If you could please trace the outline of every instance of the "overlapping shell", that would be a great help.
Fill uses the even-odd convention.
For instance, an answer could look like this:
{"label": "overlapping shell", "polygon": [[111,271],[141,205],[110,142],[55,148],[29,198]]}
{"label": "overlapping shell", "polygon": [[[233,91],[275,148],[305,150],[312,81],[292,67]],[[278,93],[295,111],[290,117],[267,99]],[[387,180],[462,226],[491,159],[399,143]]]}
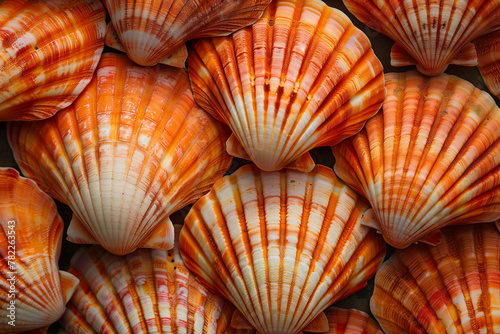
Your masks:
{"label": "overlapping shell", "polygon": [[235,328],[255,328],[260,333],[298,333],[311,323],[318,325],[326,319],[321,312],[332,303],[363,287],[378,268],[385,254],[385,244],[379,235],[359,222],[368,206],[367,202],[337,178],[331,169],[318,165],[309,173],[299,172],[287,169],[277,172],[264,172],[252,165],[245,165],[232,174],[217,181],[211,191],[195,203],[186,217],[180,236],[180,251],[188,268],[193,271],[201,282],[217,293],[230,300],[239,310],[233,316],[231,325]]}
{"label": "overlapping shell", "polygon": [[196,102],[215,117],[231,127],[233,134],[228,142],[228,151],[232,155],[252,160],[259,168],[269,171],[278,170],[286,166],[302,171],[310,171],[315,164],[307,152],[315,147],[335,144],[359,131],[367,119],[377,112],[384,98],[383,74],[381,64],[372,51],[368,38],[350,22],[346,15],[316,0],[277,0],[269,5],[261,18],[252,27],[244,28],[227,37],[204,39],[196,42],[188,57],[188,65]]}
{"label": "overlapping shell", "polygon": [[376,276],[374,293],[371,299],[371,310],[386,333],[480,333],[489,334],[500,333],[500,232],[491,224],[474,224],[474,225],[446,227],[441,244],[435,247],[421,244],[411,246],[404,250],[398,250],[389,260],[384,263]]}
{"label": "overlapping shell", "polygon": [[386,74],[387,96],[381,112],[367,122],[366,126],[359,134],[333,147],[336,174],[369,200],[373,208],[366,213],[377,217],[367,223],[380,230],[388,243],[398,248],[404,248],[419,240],[425,239],[432,243],[438,242],[440,236],[438,229],[446,225],[462,223],[487,222],[500,218],[500,109],[489,94],[479,90],[465,80],[444,74],[436,77],[426,77],[415,71]]}
{"label": "overlapping shell", "polygon": [[500,0],[466,0],[444,1],[402,0],[398,1],[386,0],[343,0],[348,10],[356,16],[361,22],[393,39],[396,43],[391,50],[391,62],[393,66],[417,65],[417,69],[422,73],[428,75],[438,75],[444,72],[449,64],[455,64],[469,66],[477,66],[477,56],[474,46],[471,41],[475,38],[500,27]]}
{"label": "overlapping shell", "polygon": [[79,243],[98,243],[114,254],[127,254],[139,247],[156,248],[173,247],[172,225],[167,216],[202,196],[229,167],[231,158],[226,152],[224,144],[228,137],[228,130],[195,105],[185,71],[161,65],[146,68],[135,65],[123,55],[107,54],[102,57],[94,78],[73,105],[57,113],[53,118],[37,122],[12,122],[8,129],[9,140],[17,162],[25,174],[35,179],[54,197],[70,206],[74,213],[68,232],[68,240]]}
{"label": "overlapping shell", "polygon": [[[140,249],[125,256],[117,256],[107,252],[99,246],[83,247],[76,252],[71,261],[70,271],[80,278],[80,283],[67,307],[66,311],[59,323],[67,333],[160,333],[171,334],[184,333],[188,334],[231,333],[229,322],[234,306],[208,291],[205,287],[198,282],[185,266],[179,255],[177,241],[174,249],[168,251],[164,249]],[[176,236],[180,230],[180,226],[176,225]]]}
{"label": "overlapping shell", "polygon": [[364,312],[354,309],[343,309],[335,307],[331,307],[325,310],[325,314],[328,319],[329,330],[322,334],[384,334],[378,324],[374,321]]}
{"label": "overlapping shell", "polygon": [[478,59],[478,67],[485,82],[492,94],[500,98],[500,29],[492,33],[487,34],[476,39],[473,42],[477,51]]}
{"label": "overlapping shell", "polygon": [[71,104],[90,81],[104,47],[105,19],[105,9],[99,0],[5,0],[0,5],[0,121],[17,120],[30,120],[48,118],[61,109]]}
{"label": "overlapping shell", "polygon": [[[123,48],[131,59],[141,65],[150,66],[160,62],[179,67],[184,67],[187,51],[184,44],[187,40],[206,37],[227,35],[237,30],[253,23],[258,19],[271,0],[245,0],[235,1],[213,0],[159,0],[155,1],[137,0],[103,0],[110,15],[114,29],[110,29],[108,33],[117,35]],[[169,58],[173,53],[177,53],[173,61]],[[178,57],[179,53],[184,56]]]}
{"label": "overlapping shell", "polygon": [[18,333],[49,326],[63,314],[66,303],[71,296],[78,283],[78,279],[72,275],[58,269],[58,263],[61,247],[63,228],[63,221],[57,212],[56,203],[31,180],[19,176],[16,170],[9,168],[0,168],[0,224],[2,228],[0,235],[0,252],[2,258],[0,262],[0,333]]}

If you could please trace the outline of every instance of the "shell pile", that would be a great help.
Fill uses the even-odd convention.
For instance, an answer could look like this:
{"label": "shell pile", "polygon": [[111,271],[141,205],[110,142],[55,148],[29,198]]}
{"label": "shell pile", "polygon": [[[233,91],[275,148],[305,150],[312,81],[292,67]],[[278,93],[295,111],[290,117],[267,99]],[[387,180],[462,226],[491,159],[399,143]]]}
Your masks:
{"label": "shell pile", "polygon": [[[0,333],[140,334],[332,334],[433,333],[500,334],[500,80],[500,0],[299,0],[0,0],[0,135],[0,164],[18,168],[28,179],[12,168],[0,168]],[[412,66],[393,74],[388,60],[395,66]],[[473,66],[462,72],[456,64]]]}

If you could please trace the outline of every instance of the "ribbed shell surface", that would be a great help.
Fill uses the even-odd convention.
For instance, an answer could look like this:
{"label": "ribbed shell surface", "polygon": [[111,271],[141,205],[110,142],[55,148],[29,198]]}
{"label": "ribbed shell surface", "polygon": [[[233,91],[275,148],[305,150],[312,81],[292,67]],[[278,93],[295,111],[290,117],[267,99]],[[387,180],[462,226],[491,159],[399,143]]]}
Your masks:
{"label": "ribbed shell surface", "polygon": [[432,76],[442,74],[449,64],[472,66],[477,65],[477,56],[474,46],[470,42],[475,38],[500,27],[500,0],[494,0],[384,0],[343,0],[348,10],[356,16],[361,22],[393,39],[396,43],[391,51],[391,65],[396,66],[417,65],[417,69],[424,74]]}
{"label": "ribbed shell surface", "polygon": [[336,177],[331,169],[318,165],[309,173],[286,170],[275,172],[264,172],[252,165],[245,165],[232,174],[217,181],[209,193],[195,203],[186,217],[180,236],[180,251],[186,264],[208,288],[230,300],[253,327],[260,333],[298,333],[332,303],[363,287],[378,268],[385,254],[385,244],[380,236],[370,229],[360,224],[361,217],[369,205],[365,201]]}
{"label": "ribbed shell surface", "polygon": [[5,0],[0,5],[0,121],[19,120],[31,120],[48,118],[61,109],[71,104],[90,81],[104,47],[105,19],[105,9],[99,0],[47,0],[41,1],[15,0]]}
{"label": "ribbed shell surface", "polygon": [[63,222],[57,211],[56,204],[48,195],[41,191],[34,181],[19,176],[16,170],[9,168],[0,168],[0,224],[2,228],[0,235],[0,252],[2,258],[0,262],[0,333],[19,333],[48,326],[54,322],[63,314],[65,306],[78,282],[77,278],[65,272],[59,271],[58,266],[63,230]]}
{"label": "ribbed shell surface", "polygon": [[343,309],[336,307],[331,307],[325,310],[326,317],[328,318],[329,330],[322,334],[384,334],[381,329],[380,326],[365,313],[355,309]]}
{"label": "ribbed shell surface", "polygon": [[500,218],[500,109],[489,94],[479,90],[467,81],[445,74],[434,77],[426,77],[415,71],[386,74],[387,96],[381,112],[368,121],[364,129],[357,135],[333,147],[336,174],[370,201],[373,209],[367,213],[375,215],[379,223],[372,226],[380,230],[387,242],[397,248],[404,248],[419,240],[426,239],[430,242],[439,242],[439,227],[462,222],[487,222]]}
{"label": "ribbed shell surface", "polygon": [[185,266],[179,255],[177,244],[178,233],[181,227],[176,225],[176,244],[172,250],[158,249],[140,249],[125,256],[117,256],[107,252],[99,246],[83,247],[76,252],[71,261],[70,271],[79,278],[81,282],[67,306],[66,312],[60,320],[61,325],[67,333],[75,334],[108,333],[212,334],[225,334],[234,306],[208,291],[205,287],[198,282]]}
{"label": "ribbed shell surface", "polygon": [[406,249],[399,250],[386,261],[376,275],[374,293],[371,299],[371,310],[387,334],[413,333],[438,333],[493,334],[500,333],[500,234],[493,224],[473,224],[475,225],[446,227],[441,244],[435,247],[423,244],[413,245]]}
{"label": "ribbed shell surface", "polygon": [[189,54],[188,65],[195,99],[199,105],[218,119],[229,125],[233,132],[228,144],[228,151],[233,155],[251,160],[261,169],[270,171],[289,166],[302,171],[309,171],[315,165],[307,151],[319,146],[332,145],[358,132],[366,121],[378,111],[385,95],[382,66],[374,54],[368,39],[343,13],[316,0],[277,0],[269,5],[261,18],[253,26],[242,29],[227,37],[197,40]]}
{"label": "ribbed shell surface", "polygon": [[473,42],[477,51],[478,59],[478,68],[485,82],[492,94],[500,98],[500,29],[492,33],[487,34],[476,39]]}
{"label": "ribbed shell surface", "polygon": [[232,158],[226,153],[224,144],[228,137],[228,130],[195,105],[185,71],[161,65],[154,67],[141,67],[132,63],[125,55],[107,54],[102,57],[94,78],[74,104],[58,113],[52,118],[38,122],[12,122],[8,128],[9,140],[17,162],[24,173],[35,179],[54,197],[70,206],[74,213],[68,232],[70,241],[81,243],[98,243],[114,254],[127,254],[139,247],[154,248],[173,247],[173,228],[168,215],[201,197],[229,167]]}
{"label": "ribbed shell surface", "polygon": [[[184,44],[187,40],[205,37],[227,35],[256,21],[262,13],[271,0],[243,0],[235,1],[213,0],[156,0],[152,1],[140,0],[103,0],[110,15],[112,23],[124,49],[130,58],[140,65],[149,66],[165,60],[180,48],[186,49]],[[181,61],[171,65],[184,67],[185,57]]]}

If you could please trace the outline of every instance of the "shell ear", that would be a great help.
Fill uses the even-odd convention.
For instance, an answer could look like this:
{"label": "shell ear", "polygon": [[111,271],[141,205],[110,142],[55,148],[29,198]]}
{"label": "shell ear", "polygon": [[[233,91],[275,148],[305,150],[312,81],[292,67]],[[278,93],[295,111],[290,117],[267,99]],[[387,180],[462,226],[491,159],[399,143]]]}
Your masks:
{"label": "shell ear", "polygon": [[329,326],[328,319],[323,311],[320,314],[303,329],[303,331],[311,333],[324,333],[329,330]]}
{"label": "shell ear", "polygon": [[255,329],[255,328],[245,317],[237,308],[233,313],[231,320],[231,327],[235,328],[236,329]]}
{"label": "shell ear", "polygon": [[402,47],[397,43],[395,43],[391,49],[391,55],[390,53],[391,62],[391,66],[395,66],[396,67],[401,66],[405,66],[414,65],[417,63],[415,59]]}
{"label": "shell ear", "polygon": [[166,218],[163,223],[159,223],[158,227],[154,230],[150,236],[139,248],[166,249],[171,249],[174,244],[174,231],[173,224],[169,218]]}
{"label": "shell ear", "polygon": [[70,273],[65,271],[60,270],[61,287],[64,304],[67,304],[71,298],[80,281],[77,277]]}
{"label": "shell ear", "polygon": [[305,153],[297,159],[285,167],[287,168],[295,170],[302,172],[307,172],[311,171],[314,167],[315,163],[310,154],[311,153]]}
{"label": "shell ear", "polygon": [[460,65],[465,66],[476,66],[478,65],[478,61],[477,54],[474,44],[472,42],[465,45],[455,57],[451,60],[450,64]]}
{"label": "shell ear", "polygon": [[72,219],[70,222],[67,232],[67,240],[73,243],[84,244],[99,244],[99,243],[78,218],[74,213]]}
{"label": "shell ear", "polygon": [[234,134],[233,135],[232,133],[226,142],[226,149],[228,153],[229,154],[235,157],[247,160],[251,160],[250,156],[249,156],[240,142]]}

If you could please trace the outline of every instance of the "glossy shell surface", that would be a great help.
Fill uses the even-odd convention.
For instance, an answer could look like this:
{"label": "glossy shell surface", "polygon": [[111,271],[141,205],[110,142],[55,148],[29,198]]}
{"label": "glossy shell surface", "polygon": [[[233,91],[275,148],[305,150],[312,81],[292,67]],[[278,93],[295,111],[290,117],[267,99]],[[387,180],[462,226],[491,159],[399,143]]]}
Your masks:
{"label": "glossy shell surface", "polygon": [[[370,201],[372,208],[366,216],[372,215],[377,218],[366,223],[381,231],[387,243],[399,248],[404,248],[419,240],[435,243],[439,242],[440,235],[438,231],[443,226],[460,223],[489,222],[500,218],[500,109],[489,94],[476,88],[467,81],[445,74],[435,77],[426,77],[415,71],[386,74],[387,95],[382,111],[370,120],[359,134],[333,147],[336,174]],[[370,225],[374,221],[379,224]]]}
{"label": "glossy shell surface", "polygon": [[336,307],[331,307],[325,310],[325,314],[328,320],[329,330],[321,334],[384,334],[379,325],[364,312],[354,309],[343,309]]}
{"label": "glossy shell surface", "polygon": [[19,333],[40,328],[45,332],[47,326],[55,322],[63,313],[67,302],[71,296],[78,283],[78,279],[67,272],[59,271],[58,264],[61,248],[63,229],[63,222],[57,211],[56,205],[52,199],[38,187],[34,181],[20,176],[16,170],[9,168],[0,168],[0,224],[2,228],[0,235],[0,251],[2,259],[0,263],[0,333]]}
{"label": "glossy shell surface", "polygon": [[500,0],[457,0],[453,1],[397,0],[343,0],[348,10],[356,16],[361,22],[391,38],[396,42],[391,51],[391,65],[396,66],[417,65],[417,69],[424,74],[432,76],[442,74],[450,64],[473,66],[477,65],[477,54],[471,40],[493,30],[500,28]]}
{"label": "glossy shell surface", "polygon": [[334,302],[362,288],[378,268],[385,254],[385,244],[380,236],[372,230],[361,224],[361,217],[368,207],[368,203],[338,179],[330,168],[318,165],[309,173],[286,170],[275,172],[264,172],[252,165],[245,165],[232,174],[217,181],[211,191],[194,204],[187,216],[180,237],[180,250],[186,264],[209,289],[230,300],[239,310],[233,316],[231,324],[234,328],[254,328],[260,333],[298,333],[311,323],[324,316],[321,312]]}
{"label": "glossy shell surface", "polygon": [[423,244],[413,245],[406,249],[397,251],[382,266],[376,276],[374,293],[371,299],[371,310],[386,333],[482,333],[489,334],[500,333],[500,233],[493,224],[472,224],[474,225],[446,227],[441,244],[435,247]]}
{"label": "glossy shell surface", "polygon": [[0,121],[45,119],[72,103],[90,81],[104,47],[105,19],[105,9],[99,0],[49,0],[39,1],[17,0],[7,0],[0,3]]}
{"label": "glossy shell surface", "polygon": [[[235,1],[213,0],[158,0],[154,1],[140,0],[103,0],[110,15],[114,29],[110,29],[109,33],[117,35],[123,49],[133,61],[141,65],[150,66],[160,62],[183,68],[187,53],[184,43],[188,40],[205,37],[227,35],[256,21],[261,15],[270,0],[243,0]],[[184,55],[171,57],[175,53]]]}
{"label": "glossy shell surface", "polygon": [[251,160],[261,169],[271,171],[287,167],[307,172],[315,166],[308,152],[315,147],[335,144],[359,131],[367,119],[378,111],[385,95],[382,66],[374,54],[368,39],[343,13],[316,0],[278,0],[270,4],[263,15],[253,26],[242,29],[227,37],[204,39],[197,41],[189,54],[188,66],[195,98],[199,105],[218,119],[229,125],[233,132],[228,143],[228,152],[235,156]]}
{"label": "glossy shell surface", "polygon": [[478,67],[483,78],[487,86],[493,95],[500,98],[500,29],[492,33],[480,37],[474,40],[473,42],[476,48],[478,56]]}
{"label": "glossy shell surface", "polygon": [[141,67],[128,60],[125,55],[108,54],[103,56],[93,79],[74,104],[56,114],[53,118],[37,122],[14,122],[9,125],[9,140],[18,164],[25,174],[35,179],[55,198],[69,205],[74,213],[68,232],[68,240],[78,243],[98,243],[114,254],[127,254],[140,247],[151,248],[171,248],[173,244],[173,227],[168,217],[172,213],[197,199],[209,190],[212,185],[229,167],[232,158],[226,153],[224,144],[228,137],[228,130],[195,105],[185,71],[161,65],[153,67]]}

